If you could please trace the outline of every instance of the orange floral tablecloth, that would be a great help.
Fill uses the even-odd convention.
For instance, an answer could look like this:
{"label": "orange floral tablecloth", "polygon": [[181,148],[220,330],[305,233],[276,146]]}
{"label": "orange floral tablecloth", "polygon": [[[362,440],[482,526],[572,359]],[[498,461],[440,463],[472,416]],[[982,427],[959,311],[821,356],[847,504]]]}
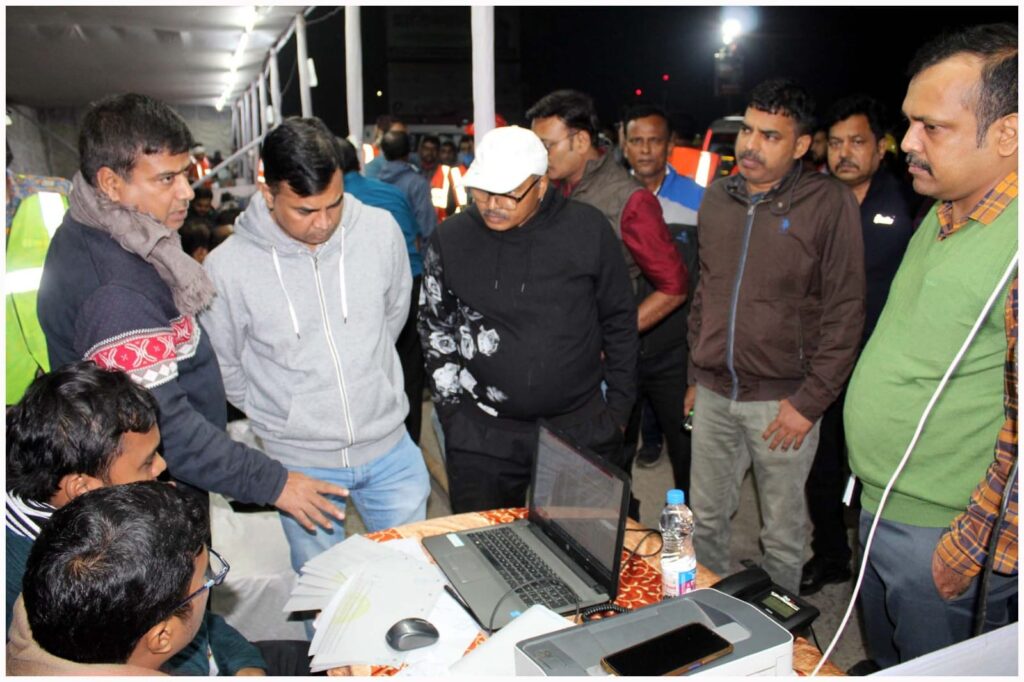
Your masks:
{"label": "orange floral tablecloth", "polygon": [[[660,540],[656,534],[647,534],[648,530],[631,519],[627,519],[627,531],[625,537],[618,595],[614,603],[630,609],[646,606],[661,599],[661,582],[659,556]],[[435,535],[510,522],[528,516],[525,508],[516,508],[462,514],[428,520],[367,534],[367,538],[381,542],[406,538],[422,538]],[[794,668],[798,675],[808,675],[821,658],[818,649],[804,638],[797,638],[794,643]],[[352,666],[327,671],[332,676],[389,676],[397,673],[398,669],[388,666]],[[711,587],[720,578],[705,567],[698,567],[697,588]],[[829,662],[820,671],[819,675],[842,675],[841,671]],[[468,648],[467,653],[487,639],[482,631]],[[626,562],[635,547],[636,555]]]}

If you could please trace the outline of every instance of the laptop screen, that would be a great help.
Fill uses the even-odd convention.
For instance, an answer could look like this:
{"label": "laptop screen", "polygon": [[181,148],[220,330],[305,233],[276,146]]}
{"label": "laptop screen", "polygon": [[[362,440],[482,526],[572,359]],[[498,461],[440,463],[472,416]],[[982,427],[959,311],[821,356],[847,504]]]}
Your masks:
{"label": "laptop screen", "polygon": [[628,486],[626,477],[611,465],[573,447],[541,425],[531,500],[531,521],[545,527],[546,533],[582,565],[590,565],[616,590]]}

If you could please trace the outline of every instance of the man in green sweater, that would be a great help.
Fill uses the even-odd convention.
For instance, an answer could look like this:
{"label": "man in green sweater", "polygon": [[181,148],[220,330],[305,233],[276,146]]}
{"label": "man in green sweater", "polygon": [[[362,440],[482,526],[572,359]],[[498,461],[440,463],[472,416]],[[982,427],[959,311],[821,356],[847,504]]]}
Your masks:
{"label": "man in green sweater", "polygon": [[[861,597],[869,656],[884,668],[969,638],[972,632],[980,581],[974,579],[989,558],[988,547],[1004,491],[1009,487],[1009,506],[996,538],[985,630],[1008,623],[1017,597],[1017,482],[1007,484],[1016,461],[1016,278],[1007,283],[1017,251],[1017,29],[1009,25],[976,26],[933,41],[921,49],[909,69],[912,76],[902,108],[910,127],[902,142],[916,192],[939,200],[911,240],[874,333],[865,348],[852,377],[844,411],[850,466],[863,483],[860,535],[864,545],[876,514],[881,516],[868,554]],[[910,443],[926,406],[994,289],[999,296],[933,408],[906,465],[883,503],[883,492]]]}

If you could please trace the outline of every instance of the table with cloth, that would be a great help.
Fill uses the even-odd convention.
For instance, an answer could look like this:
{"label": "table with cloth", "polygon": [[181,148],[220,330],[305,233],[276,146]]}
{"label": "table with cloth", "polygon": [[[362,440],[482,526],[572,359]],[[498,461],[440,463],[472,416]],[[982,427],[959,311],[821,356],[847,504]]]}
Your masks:
{"label": "table with cloth", "polygon": [[[623,545],[623,561],[620,571],[619,589],[615,603],[629,609],[635,609],[661,600],[661,582],[659,549],[660,541],[656,534],[647,535],[647,529],[631,519],[627,519],[627,529]],[[366,534],[368,538],[381,542],[400,539],[420,539],[431,536],[509,522],[527,517],[527,509],[516,508],[462,514],[431,519],[377,532]],[[794,640],[793,664],[797,675],[809,675],[822,656],[819,650],[805,638],[799,637]],[[328,675],[343,676],[391,676],[398,670],[389,666],[348,666],[329,671]],[[706,588],[717,582],[720,577],[699,565],[697,576],[697,588]],[[819,675],[843,675],[841,671],[830,663],[825,663]],[[487,639],[482,631],[466,651],[468,652]],[[626,557],[637,547],[636,555],[626,563]]]}

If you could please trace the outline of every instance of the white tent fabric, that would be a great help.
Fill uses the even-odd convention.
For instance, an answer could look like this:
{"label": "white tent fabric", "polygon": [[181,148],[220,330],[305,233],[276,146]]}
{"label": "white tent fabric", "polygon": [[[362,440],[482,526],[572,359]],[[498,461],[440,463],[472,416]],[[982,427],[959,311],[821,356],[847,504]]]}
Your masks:
{"label": "white tent fabric", "polygon": [[[74,107],[84,105],[113,90],[142,92],[174,105],[215,105],[230,81],[230,67],[252,9],[244,6],[10,6],[6,8],[6,101],[36,107]],[[241,58],[233,91],[228,104],[245,91],[263,69],[267,55],[305,6],[262,7]]]}

